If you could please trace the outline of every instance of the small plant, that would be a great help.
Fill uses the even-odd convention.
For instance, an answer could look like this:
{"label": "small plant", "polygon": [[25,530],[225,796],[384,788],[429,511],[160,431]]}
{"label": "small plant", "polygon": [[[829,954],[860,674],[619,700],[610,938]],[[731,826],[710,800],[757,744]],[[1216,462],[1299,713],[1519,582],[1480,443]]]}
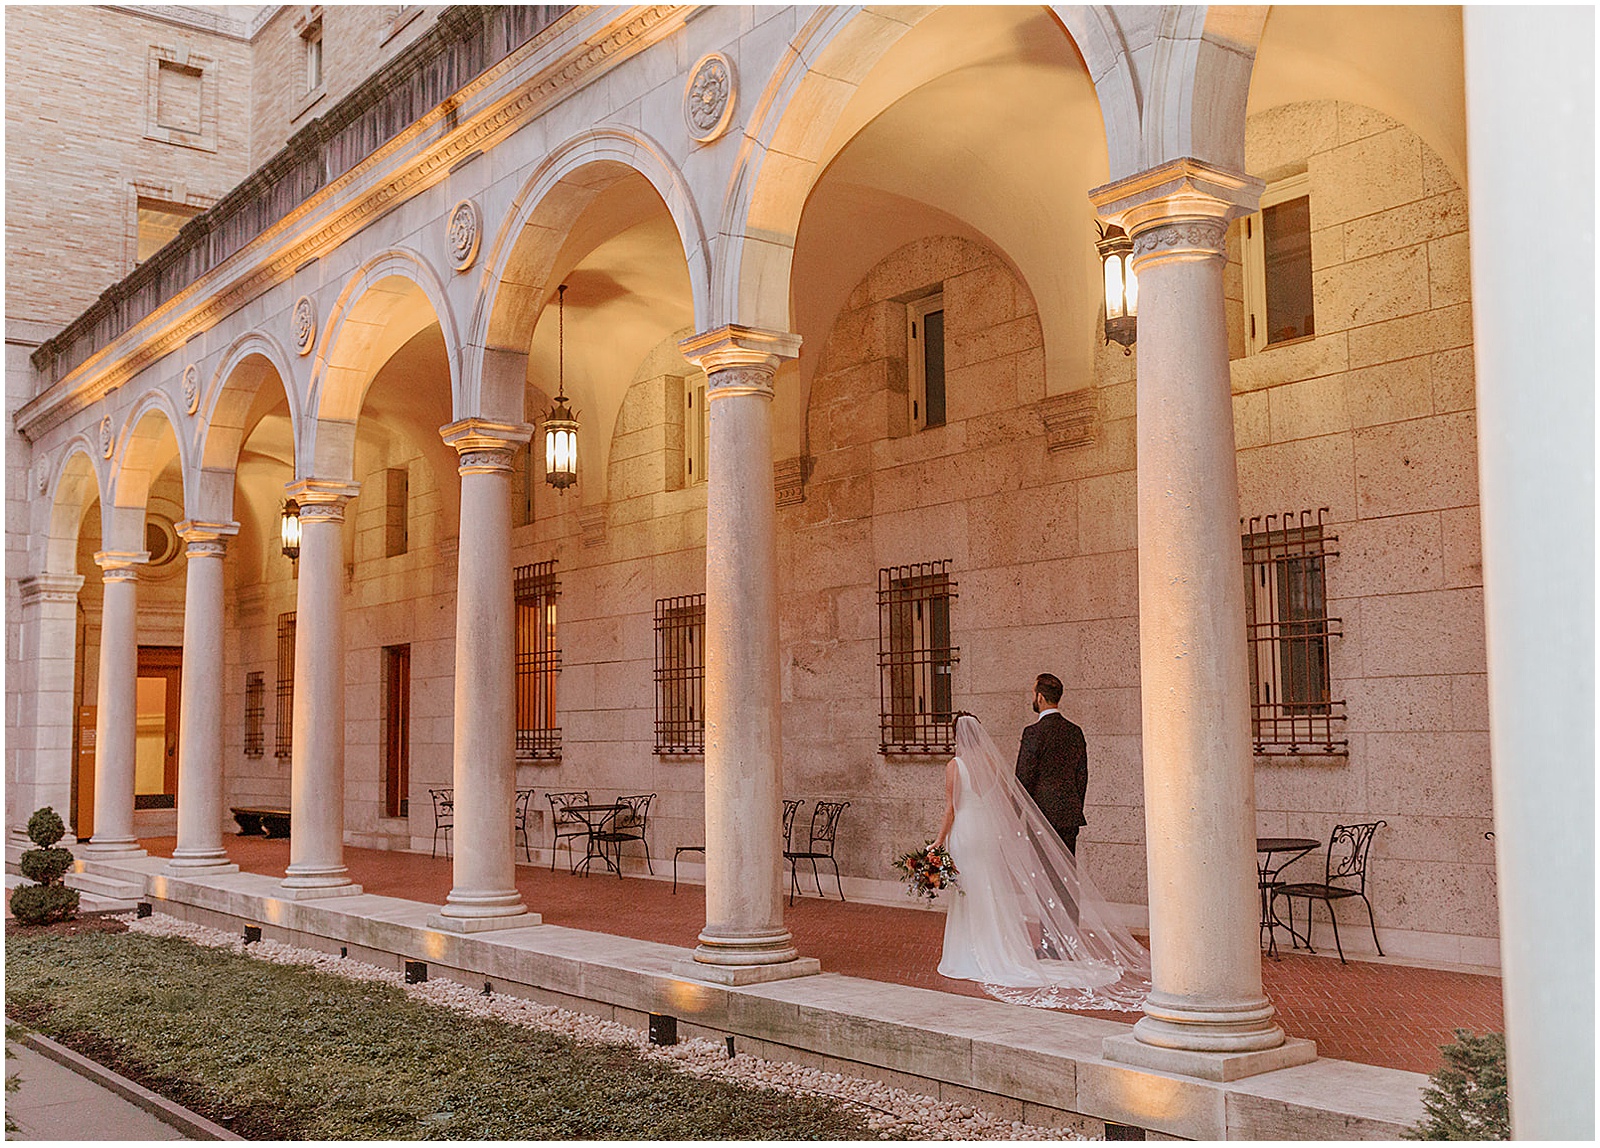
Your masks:
{"label": "small plant", "polygon": [[12,894],[10,904],[13,915],[21,924],[40,925],[72,919],[79,909],[79,891],[64,886],[63,879],[72,866],[73,858],[69,850],[55,847],[65,833],[65,826],[59,815],[49,806],[36,811],[28,820],[28,836],[38,848],[26,851],[20,856],[19,867],[23,875],[37,884],[19,886]]}
{"label": "small plant", "polygon": [[1404,1135],[1410,1140],[1508,1140],[1511,1134],[1509,1111],[1506,1047],[1503,1034],[1491,1033],[1479,1036],[1460,1028],[1454,1030],[1455,1041],[1440,1048],[1446,1064],[1431,1075],[1429,1085],[1422,1095],[1426,1117]]}
{"label": "small plant", "polygon": [[[5,1057],[8,1061],[16,1056],[11,1049],[11,1041],[21,1039],[23,1031],[21,1025],[6,1024],[5,1029]],[[6,1073],[4,1081],[4,1090],[7,1097],[20,1089],[21,1077],[16,1073]],[[11,1115],[8,1102],[4,1122],[4,1129],[7,1136],[22,1131]]]}

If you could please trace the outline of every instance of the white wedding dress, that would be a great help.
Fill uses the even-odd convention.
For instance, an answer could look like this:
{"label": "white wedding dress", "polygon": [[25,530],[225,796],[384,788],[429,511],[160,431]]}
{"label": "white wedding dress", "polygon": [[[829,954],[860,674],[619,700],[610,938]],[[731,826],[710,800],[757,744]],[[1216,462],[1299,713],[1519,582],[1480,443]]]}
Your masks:
{"label": "white wedding dress", "polygon": [[965,715],[957,723],[955,814],[946,844],[958,872],[956,892],[949,893],[943,952],[938,971],[945,977],[975,981],[996,998],[1033,1007],[1130,1011],[1140,1009],[1150,989],[1149,954],[1125,929],[1111,920],[1106,904],[1015,777],[975,718]]}

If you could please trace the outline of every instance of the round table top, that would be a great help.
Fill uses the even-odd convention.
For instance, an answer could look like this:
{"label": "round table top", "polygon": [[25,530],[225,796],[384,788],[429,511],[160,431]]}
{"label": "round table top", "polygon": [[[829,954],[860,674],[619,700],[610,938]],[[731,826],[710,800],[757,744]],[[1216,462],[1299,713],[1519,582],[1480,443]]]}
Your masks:
{"label": "round table top", "polygon": [[623,802],[614,802],[616,803],[600,804],[568,805],[560,807],[563,812],[570,812],[579,813],[611,811],[623,807]]}
{"label": "round table top", "polygon": [[1267,853],[1296,850],[1307,850],[1317,848],[1321,843],[1314,839],[1283,837],[1263,837],[1257,839],[1257,847],[1258,853]]}

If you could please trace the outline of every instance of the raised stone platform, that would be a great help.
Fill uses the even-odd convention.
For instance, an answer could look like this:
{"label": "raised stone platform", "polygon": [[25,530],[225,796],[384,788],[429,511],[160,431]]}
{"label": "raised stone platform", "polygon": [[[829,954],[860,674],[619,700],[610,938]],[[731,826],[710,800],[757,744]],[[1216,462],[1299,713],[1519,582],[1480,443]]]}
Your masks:
{"label": "raised stone platform", "polygon": [[428,961],[431,977],[447,977],[643,1026],[651,1011],[675,1016],[682,1036],[736,1037],[740,1051],[888,1082],[928,1094],[980,1105],[1006,1118],[1075,1126],[1095,1136],[1110,1122],[1189,1139],[1393,1139],[1422,1116],[1420,1074],[1325,1059],[1231,1081],[1206,1080],[1108,1060],[1104,1041],[1130,1033],[1131,1025],[831,974],[744,985],[723,985],[692,977],[692,952],[679,947],[546,925],[463,935],[428,927],[436,906],[364,893],[308,902],[286,899],[276,878],[246,873],[184,877],[146,871],[148,893],[161,912],[215,927],[261,926],[265,937],[399,968],[405,959]]}

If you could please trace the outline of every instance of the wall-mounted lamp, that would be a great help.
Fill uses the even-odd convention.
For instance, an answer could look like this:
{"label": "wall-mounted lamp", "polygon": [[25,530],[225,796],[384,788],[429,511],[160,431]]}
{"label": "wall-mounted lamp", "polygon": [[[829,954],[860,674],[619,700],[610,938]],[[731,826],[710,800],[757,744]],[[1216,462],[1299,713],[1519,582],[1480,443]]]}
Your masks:
{"label": "wall-mounted lamp", "polygon": [[567,286],[563,283],[558,289],[558,393],[554,406],[544,419],[546,447],[546,481],[562,493],[577,482],[578,450],[577,434],[579,425],[564,395],[564,296]]}
{"label": "wall-mounted lamp", "polygon": [[284,556],[293,560],[299,558],[301,536],[300,509],[296,500],[290,499],[284,503],[281,511],[280,524],[281,550]]}
{"label": "wall-mounted lamp", "polygon": [[1132,242],[1130,237],[1117,225],[1103,226],[1097,224],[1099,235],[1096,245],[1103,264],[1105,315],[1105,339],[1107,343],[1115,342],[1123,346],[1125,354],[1130,354],[1136,338],[1138,291],[1137,278],[1131,266]]}

